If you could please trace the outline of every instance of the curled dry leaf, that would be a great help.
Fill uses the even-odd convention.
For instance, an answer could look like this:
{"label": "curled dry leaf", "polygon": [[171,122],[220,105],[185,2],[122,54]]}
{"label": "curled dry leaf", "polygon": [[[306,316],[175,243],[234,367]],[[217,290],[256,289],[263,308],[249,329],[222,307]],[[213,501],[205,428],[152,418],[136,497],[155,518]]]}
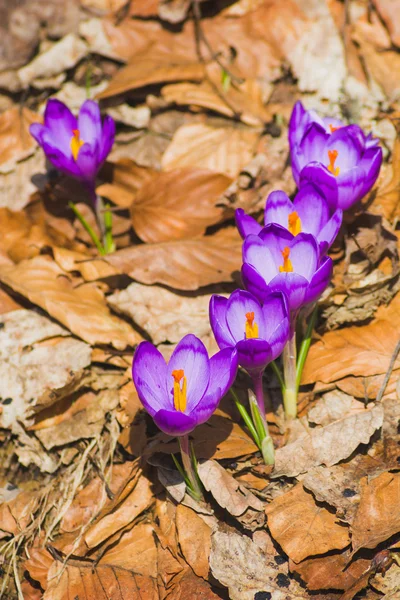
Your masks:
{"label": "curled dry leaf", "polygon": [[198,474],[206,490],[211,492],[213,496],[220,506],[236,517],[243,515],[246,510],[251,509],[258,511],[262,511],[264,507],[263,503],[253,494],[248,490],[242,486],[218,463],[213,460],[208,460],[198,465]]}
{"label": "curled dry leaf", "polygon": [[156,50],[147,50],[139,54],[135,54],[134,60],[125,67],[119,70],[110,82],[108,87],[98,95],[99,99],[103,99],[118,95],[128,91],[153,84],[174,81],[198,81],[204,78],[204,66],[200,63],[187,58],[184,54],[174,54],[169,51]]}
{"label": "curled dry leaf", "polygon": [[34,515],[39,503],[39,499],[36,493],[32,492],[20,492],[17,496],[8,502],[0,503],[0,539],[1,539],[17,535],[26,529],[33,519]]}
{"label": "curled dry leaf", "polygon": [[48,571],[53,562],[53,559],[49,552],[44,548],[37,547],[39,548],[31,548],[29,551],[29,558],[24,563],[24,569],[28,571],[31,578],[34,580],[39,582],[41,587],[45,590],[47,586]]}
{"label": "curled dry leaf", "polygon": [[177,506],[176,517],[176,524],[179,543],[184,557],[197,576],[207,579],[209,572],[209,556],[211,548],[211,529],[196,512],[181,504]]}
{"label": "curled dry leaf", "polygon": [[200,295],[193,297],[175,293],[159,286],[154,285],[150,287],[137,283],[132,283],[130,286],[107,297],[107,301],[113,309],[131,317],[140,328],[146,331],[156,345],[168,341],[176,344],[185,334],[192,333],[202,339],[210,333],[210,327],[208,318],[210,294]]}
{"label": "curled dry leaf", "polygon": [[105,196],[110,199],[113,203],[122,208],[129,208],[134,200],[140,188],[149,184],[158,173],[156,170],[142,166],[127,158],[123,158],[116,162],[107,162],[104,168],[104,175],[111,183],[105,183],[97,188],[97,193]]}
{"label": "curled dry leaf", "polygon": [[187,240],[138,245],[118,251],[104,259],[116,269],[145,284],[160,283],[179,290],[196,290],[200,287],[208,285],[233,280],[232,274],[240,269],[242,241],[236,229],[232,227],[223,229],[215,234],[194,240]]}
{"label": "curled dry leaf", "polygon": [[374,548],[379,544],[400,531],[400,514],[398,509],[400,501],[400,474],[394,473],[383,473],[369,482],[367,476],[361,480],[361,497],[359,506],[353,522],[351,526],[353,549],[355,553],[359,548]]}
{"label": "curled dry leaf", "polygon": [[91,344],[109,344],[121,350],[128,346],[137,344],[142,338],[128,324],[111,314],[106,304],[104,296],[100,289],[91,284],[78,287],[74,287],[72,282],[55,262],[44,256],[39,256],[34,259],[23,261],[16,266],[0,265],[0,280],[7,285],[45,310],[53,317],[62,323],[79,337]]}
{"label": "curled dry leaf", "polygon": [[355,400],[353,397],[338,390],[334,390],[334,391],[326,393],[308,413],[307,416],[309,422],[324,426],[346,417],[352,414],[365,411],[365,404]]}
{"label": "curled dry leaf", "polygon": [[229,588],[229,597],[233,600],[253,600],[259,597],[273,598],[275,600],[300,600],[308,597],[307,593],[295,582],[290,579],[287,574],[287,565],[278,563],[274,560],[273,556],[265,554],[260,547],[248,537],[232,531],[225,532],[217,531],[212,534],[212,542],[210,558],[210,567],[213,575],[220,583]]}
{"label": "curled dry leaf", "polygon": [[345,548],[350,542],[349,529],[339,524],[334,514],[316,503],[311,493],[306,492],[301,484],[297,484],[293,489],[274,499],[266,508],[269,529],[273,537],[294,562],[299,562],[310,556],[323,554],[332,550]]}
{"label": "curled dry leaf", "polygon": [[324,427],[318,427],[310,429],[293,442],[282,448],[277,449],[275,465],[273,476],[277,477],[283,475],[291,477],[305,472],[314,467],[321,465],[331,466],[350,456],[355,449],[362,443],[367,444],[374,432],[382,427],[383,419],[383,406],[375,405],[362,411],[355,413],[333,422]]}
{"label": "curled dry leaf", "polygon": [[222,173],[229,177],[235,178],[243,167],[249,162],[255,153],[257,140],[259,135],[257,131],[242,127],[234,127],[230,126],[217,128],[202,124],[195,124],[191,125],[184,125],[176,131],[170,144],[164,154],[162,160],[162,169],[171,170],[186,167],[194,167],[207,169]]}
{"label": "curled dry leaf", "polygon": [[131,217],[133,226],[138,236],[145,242],[152,243],[196,237],[204,233],[207,227],[220,221],[222,214],[222,210],[216,207],[217,199],[231,183],[231,179],[223,175],[204,170],[191,168],[183,168],[156,175],[152,181],[141,187],[131,206]]}

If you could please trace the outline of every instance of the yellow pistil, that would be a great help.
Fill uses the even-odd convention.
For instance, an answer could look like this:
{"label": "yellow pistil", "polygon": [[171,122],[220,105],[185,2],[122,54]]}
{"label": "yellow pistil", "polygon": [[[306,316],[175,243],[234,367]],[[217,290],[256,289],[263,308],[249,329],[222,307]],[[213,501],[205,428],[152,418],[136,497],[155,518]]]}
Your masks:
{"label": "yellow pistil", "polygon": [[290,253],[290,249],[286,246],[281,253],[283,258],[283,265],[279,267],[279,271],[282,272],[293,272],[293,267],[291,262],[289,258]]}
{"label": "yellow pistil", "polygon": [[246,339],[251,339],[258,338],[258,325],[254,320],[254,312],[248,312],[247,314],[246,312],[245,335]]}
{"label": "yellow pistil", "polygon": [[84,141],[80,139],[80,133],[78,129],[74,129],[73,131],[73,135],[70,142],[70,146],[74,160],[76,161],[78,157],[80,149],[84,143]]}
{"label": "yellow pistil", "polygon": [[301,220],[297,212],[295,211],[294,211],[288,215],[288,228],[291,233],[295,236],[300,233],[301,233],[302,229],[301,228]]}
{"label": "yellow pistil", "polygon": [[[184,370],[182,369],[172,371],[172,376],[174,379],[173,395],[174,397],[174,406],[177,411],[184,412],[186,408],[187,400],[187,380],[184,374]],[[180,383],[183,378],[182,385],[181,387]]]}
{"label": "yellow pistil", "polygon": [[335,162],[337,158],[338,154],[338,150],[328,150],[329,164],[327,167],[328,169],[333,175],[338,176],[340,172],[340,168],[339,167],[335,167]]}
{"label": "yellow pistil", "polygon": [[333,133],[337,130],[340,129],[340,126],[336,127],[331,124],[329,126],[331,133]]}

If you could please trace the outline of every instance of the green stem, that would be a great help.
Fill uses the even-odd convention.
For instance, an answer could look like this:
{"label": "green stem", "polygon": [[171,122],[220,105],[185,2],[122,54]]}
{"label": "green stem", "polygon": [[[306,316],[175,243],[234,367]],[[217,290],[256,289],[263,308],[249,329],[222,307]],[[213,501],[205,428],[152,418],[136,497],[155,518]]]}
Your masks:
{"label": "green stem", "polygon": [[317,304],[313,310],[307,328],[305,336],[301,344],[298,357],[296,371],[296,386],[297,390],[299,389],[303,370],[304,366],[308,353],[310,347],[312,334],[317,319],[318,309]]}
{"label": "green stem", "polygon": [[71,200],[68,204],[81,224],[87,232],[98,250],[100,255],[105,255],[105,250],[102,245],[97,235],[93,229],[86,220],[77,208],[75,204]]}
{"label": "green stem", "polygon": [[297,396],[296,373],[296,338],[295,327],[293,327],[291,336],[287,342],[283,351],[283,359],[285,383],[285,388],[283,394],[284,409],[286,417],[289,419],[297,417]]}
{"label": "green stem", "polygon": [[[270,465],[274,464],[275,460],[273,440],[270,436],[267,422],[265,416],[265,411],[262,413],[260,412],[259,403],[254,393],[250,391],[249,396],[249,402],[254,424],[257,430],[261,444],[261,450],[265,464]],[[261,392],[262,390],[262,373],[261,375]]]}
{"label": "green stem", "polygon": [[198,479],[194,471],[193,465],[190,454],[189,445],[189,441],[188,434],[178,437],[179,441],[182,459],[183,467],[185,471],[187,478],[190,482],[190,486],[187,486],[188,491],[194,499],[199,500],[203,500],[203,495],[199,483]]}
{"label": "green stem", "polygon": [[113,240],[112,231],[112,213],[110,209],[110,205],[105,205],[103,214],[104,216],[104,226],[105,230],[104,233],[104,243],[105,251],[107,254],[115,251],[115,245]]}
{"label": "green stem", "polygon": [[258,448],[261,450],[261,441],[259,437],[256,429],[252,422],[251,418],[243,404],[240,401],[236,393],[233,388],[230,389],[231,393],[234,399],[235,404],[241,416],[252,436]]}
{"label": "green stem", "polygon": [[275,361],[271,361],[270,365],[278,379],[282,392],[283,394],[285,387],[285,383],[281,372]]}

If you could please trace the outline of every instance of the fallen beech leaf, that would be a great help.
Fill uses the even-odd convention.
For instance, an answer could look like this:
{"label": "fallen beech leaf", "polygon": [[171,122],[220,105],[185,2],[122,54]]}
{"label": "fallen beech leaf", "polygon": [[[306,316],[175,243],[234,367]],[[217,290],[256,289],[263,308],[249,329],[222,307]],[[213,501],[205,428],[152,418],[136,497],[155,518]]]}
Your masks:
{"label": "fallen beech leaf", "polygon": [[268,504],[265,510],[267,516],[269,529],[273,537],[293,561],[298,563],[308,557],[325,553],[335,549],[344,549],[350,542],[348,527],[340,526],[334,514],[326,509],[317,505],[312,495],[304,490],[302,484],[297,484],[293,489],[277,497]]}
{"label": "fallen beech leaf", "polygon": [[400,45],[400,28],[398,20],[398,17],[400,9],[400,4],[399,0],[374,0],[374,4],[380,15],[382,19],[386,25],[389,31],[393,44],[399,47]]}
{"label": "fallen beech leaf", "polygon": [[[302,383],[306,385],[318,381],[329,382],[336,381],[348,375],[353,375],[365,377],[386,372],[398,340],[398,330],[397,323],[400,306],[400,294],[398,293],[393,299],[388,307],[380,307],[376,314],[376,318],[372,323],[359,327],[353,326],[334,331],[329,331],[318,341],[311,346],[302,376]],[[395,364],[395,368],[400,368],[400,357],[398,357]]]}
{"label": "fallen beech leaf", "polygon": [[134,58],[130,64],[119,70],[110,82],[107,88],[98,95],[99,99],[103,99],[118,95],[128,91],[153,84],[171,81],[183,81],[188,80],[197,81],[203,79],[204,75],[204,67],[201,63],[192,61],[182,54],[175,54],[168,51],[163,51],[157,50],[147,50],[139,54],[135,54]]}
{"label": "fallen beech leaf", "polygon": [[173,580],[173,585],[168,595],[168,600],[194,600],[218,600],[221,598],[219,594],[214,593],[209,583],[203,579],[198,577],[189,569],[188,569],[176,576]]}
{"label": "fallen beech leaf", "polygon": [[24,563],[24,570],[28,571],[30,576],[33,580],[38,581],[43,589],[45,590],[47,586],[48,571],[53,563],[53,559],[49,552],[44,548],[31,548],[29,551],[29,558]]}
{"label": "fallen beech leaf", "polygon": [[307,416],[309,422],[324,426],[325,426],[338,420],[360,412],[364,412],[365,408],[365,404],[355,400],[353,397],[335,389],[334,391],[326,393],[308,413]]}
{"label": "fallen beech leaf", "polygon": [[229,597],[233,600],[253,600],[259,598],[272,598],[276,600],[299,600],[310,596],[294,581],[288,577],[287,563],[282,564],[275,561],[273,556],[264,553],[261,548],[248,537],[232,531],[225,532],[217,531],[212,534],[212,544],[210,558],[210,567],[213,575],[220,583],[229,588]]}
{"label": "fallen beech leaf", "polygon": [[158,173],[156,170],[142,166],[127,158],[123,158],[116,162],[107,162],[104,169],[105,177],[109,178],[112,182],[103,184],[97,188],[97,193],[105,196],[110,199],[113,203],[122,208],[129,208],[134,200],[137,193],[142,186],[147,186]]}
{"label": "fallen beech leaf", "polygon": [[208,460],[198,465],[198,474],[206,490],[211,492],[213,496],[220,506],[236,517],[241,516],[247,510],[251,508],[257,511],[262,511],[264,507],[263,503],[253,494],[248,490],[242,486],[218,463],[212,460]]}
{"label": "fallen beech leaf", "polygon": [[400,531],[400,514],[398,509],[400,501],[400,474],[390,473],[383,473],[369,482],[367,476],[361,480],[361,496],[360,503],[353,522],[351,526],[353,550],[355,552],[360,548],[374,548],[379,544]]}
{"label": "fallen beech leaf", "polygon": [[24,492],[19,493],[16,497],[9,501],[0,504],[0,539],[16,535],[25,530],[32,521],[40,500],[35,492]]}
{"label": "fallen beech leaf", "polygon": [[29,132],[29,127],[32,123],[41,121],[41,117],[37,114],[25,108],[14,107],[4,112],[0,116],[0,171],[5,172],[13,167],[16,162],[21,160],[32,154],[36,144]]}
{"label": "fallen beech leaf", "polygon": [[149,577],[138,574],[133,571],[116,566],[104,564],[100,565],[82,560],[69,560],[63,570],[62,563],[54,562],[49,572],[49,583],[42,600],[69,600],[74,597],[80,600],[131,600],[142,597],[148,600],[159,600],[156,581]]}
{"label": "fallen beech leaf", "polygon": [[55,262],[44,256],[39,256],[34,259],[23,261],[16,266],[0,265],[0,280],[13,289],[44,309],[53,317],[61,322],[79,337],[91,344],[110,344],[121,350],[128,346],[137,344],[142,338],[129,325],[111,314],[108,309],[103,294],[100,289],[90,284],[74,288],[71,281]]}
{"label": "fallen beech leaf", "polygon": [[332,589],[339,590],[347,590],[360,578],[370,565],[370,560],[361,558],[351,562],[351,552],[348,550],[339,554],[335,553],[326,556],[307,559],[297,564],[291,560],[289,566],[290,570],[299,574],[302,579],[306,582],[308,590]]}
{"label": "fallen beech leaf", "polygon": [[189,168],[183,168],[159,174],[151,181],[140,188],[131,206],[131,216],[133,226],[138,236],[145,242],[152,243],[196,237],[204,233],[207,227],[219,222],[223,211],[215,206],[219,197],[230,184],[232,180],[223,175],[204,170]]}
{"label": "fallen beech leaf", "polygon": [[167,171],[184,167],[194,167],[208,169],[221,173],[233,178],[237,176],[241,170],[251,159],[255,152],[257,139],[259,135],[257,131],[242,127],[224,127],[216,128],[203,124],[195,124],[191,125],[184,125],[176,131],[170,144],[162,157],[162,168]]}
{"label": "fallen beech leaf", "polygon": [[201,339],[210,333],[210,327],[208,319],[210,294],[201,295],[194,297],[190,297],[172,292],[162,287],[154,285],[150,287],[137,283],[132,283],[130,286],[107,297],[107,301],[114,310],[122,313],[132,318],[139,327],[148,333],[154,344],[158,345],[162,342],[168,341],[176,344],[186,333],[193,333]]}
{"label": "fallen beech leaf", "polygon": [[371,207],[371,211],[380,215],[383,215],[388,221],[393,222],[394,219],[400,217],[400,208],[398,199],[400,191],[400,138],[398,135],[394,143],[391,168],[391,179],[385,184],[378,188],[377,194]]}
{"label": "fallen beech leaf", "polygon": [[179,290],[194,290],[204,286],[225,281],[232,281],[232,273],[240,269],[242,241],[236,229],[232,227],[223,229],[215,234],[194,240],[187,240],[139,245],[118,251],[104,259],[116,269],[145,284],[160,283]]}
{"label": "fallen beech leaf", "polygon": [[277,477],[283,475],[291,477],[307,471],[312,468],[321,465],[331,466],[350,456],[355,449],[362,443],[367,444],[374,432],[382,426],[383,420],[383,406],[376,405],[333,422],[324,427],[318,427],[310,429],[293,442],[276,450],[273,476]]}
{"label": "fallen beech leaf", "polygon": [[101,557],[98,564],[113,565],[131,570],[138,574],[155,579],[157,576],[157,550],[154,535],[154,529],[152,525],[148,523],[140,523],[129,531],[122,534],[118,539],[118,543],[110,544],[109,548]]}
{"label": "fallen beech leaf", "polygon": [[207,579],[209,572],[209,556],[211,548],[211,528],[191,509],[179,503],[176,513],[176,523],[179,543],[184,557],[197,576]]}

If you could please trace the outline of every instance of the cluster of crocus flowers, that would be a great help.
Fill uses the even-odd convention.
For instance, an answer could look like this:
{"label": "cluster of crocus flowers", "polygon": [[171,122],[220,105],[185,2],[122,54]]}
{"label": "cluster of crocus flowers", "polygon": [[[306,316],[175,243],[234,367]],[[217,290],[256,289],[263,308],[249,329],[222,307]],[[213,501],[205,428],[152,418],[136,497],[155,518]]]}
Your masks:
{"label": "cluster of crocus flowers", "polygon": [[86,100],[81,106],[78,117],[74,116],[68,107],[62,102],[56,99],[50,99],[46,105],[43,124],[33,123],[30,127],[30,133],[42,148],[49,162],[58,170],[82,182],[85,187],[92,202],[99,226],[104,238],[104,248],[100,243],[96,235],[72,203],[71,206],[98,248],[103,253],[111,250],[113,246],[110,232],[102,213],[102,204],[96,193],[96,177],[112,148],[115,136],[115,122],[108,114],[103,121],[98,104],[91,100]]}
{"label": "cluster of crocus flowers", "polygon": [[[299,189],[292,202],[283,191],[274,191],[267,199],[264,214],[264,227],[241,209],[236,210],[236,223],[243,240],[242,280],[246,290],[235,290],[229,297],[214,295],[210,302],[210,323],[220,351],[209,360],[203,344],[190,334],[179,343],[167,365],[159,352],[148,342],[143,342],[136,351],[133,363],[133,378],[141,401],[160,429],[180,438],[183,461],[189,488],[195,491],[196,479],[188,449],[188,435],[196,425],[207,420],[233,382],[238,365],[248,372],[253,384],[255,400],[249,397],[250,414],[232,390],[238,409],[261,451],[267,465],[274,463],[274,446],[268,431],[264,404],[263,373],[271,363],[282,387],[285,415],[290,419],[297,415],[297,393],[302,369],[310,342],[315,309],[297,359],[296,324],[300,311],[310,314],[314,305],[329,284],[334,264],[327,254],[341,227],[343,212],[366,194],[375,182],[382,160],[382,152],[376,140],[355,125],[346,125],[337,119],[320,117],[297,102],[288,127],[293,175]],[[274,361],[283,353],[283,377]]]}

